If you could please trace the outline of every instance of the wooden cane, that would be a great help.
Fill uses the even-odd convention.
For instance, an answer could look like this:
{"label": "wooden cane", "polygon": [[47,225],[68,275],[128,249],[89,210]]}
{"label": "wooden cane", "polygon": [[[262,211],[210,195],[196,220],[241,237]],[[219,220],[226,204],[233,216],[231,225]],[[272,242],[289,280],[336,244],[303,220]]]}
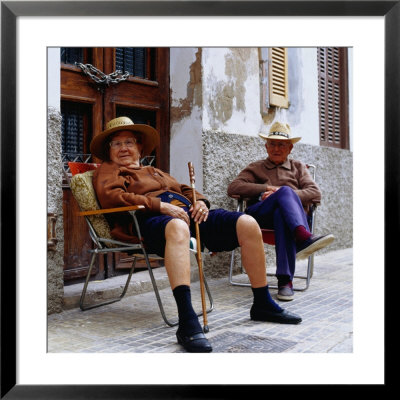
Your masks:
{"label": "wooden cane", "polygon": [[[198,265],[199,271],[200,287],[202,306],[203,318],[203,322],[204,326],[203,329],[205,333],[209,332],[209,327],[208,327],[206,307],[205,296],[204,281],[202,261],[201,248],[200,234],[199,227],[199,223],[195,222],[196,237],[197,245],[197,250],[196,257]],[[195,205],[196,201],[195,181],[195,177],[194,168],[191,162],[188,163],[190,182],[192,188],[193,196],[192,194],[193,200],[193,206]]]}

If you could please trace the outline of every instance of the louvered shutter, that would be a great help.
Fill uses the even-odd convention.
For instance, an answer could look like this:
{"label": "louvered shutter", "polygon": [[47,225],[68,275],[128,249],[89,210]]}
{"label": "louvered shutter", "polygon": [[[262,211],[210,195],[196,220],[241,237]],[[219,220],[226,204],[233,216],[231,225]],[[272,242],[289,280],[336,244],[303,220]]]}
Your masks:
{"label": "louvered shutter", "polygon": [[318,48],[319,90],[319,109],[320,131],[320,144],[327,146],[341,148],[348,148],[348,110],[347,87],[347,48]]}
{"label": "louvered shutter", "polygon": [[270,62],[269,67],[269,105],[284,108],[288,108],[289,104],[288,87],[288,66],[287,49],[275,47],[269,49],[269,58]]}
{"label": "louvered shutter", "polygon": [[115,56],[116,58],[116,69],[126,72],[126,71],[130,73],[130,75],[143,78],[146,78],[146,48],[133,48],[129,47],[127,48],[116,48]]}

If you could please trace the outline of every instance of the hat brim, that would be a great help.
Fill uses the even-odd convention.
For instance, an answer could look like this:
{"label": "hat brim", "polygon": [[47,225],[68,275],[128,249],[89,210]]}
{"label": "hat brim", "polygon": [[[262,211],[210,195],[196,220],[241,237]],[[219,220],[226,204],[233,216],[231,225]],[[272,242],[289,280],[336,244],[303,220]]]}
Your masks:
{"label": "hat brim", "polygon": [[126,125],[114,127],[104,131],[94,137],[91,142],[90,146],[90,150],[93,155],[102,160],[108,159],[109,150],[106,146],[107,140],[110,136],[118,131],[128,130],[142,134],[142,145],[143,143],[142,157],[150,155],[153,150],[158,146],[160,141],[158,133],[154,128],[148,125],[144,124],[132,124],[130,125]]}
{"label": "hat brim", "polygon": [[277,135],[269,136],[266,134],[259,134],[259,137],[263,138],[265,140],[269,139],[274,140],[278,140],[289,141],[293,144],[296,143],[301,140],[301,137],[285,138],[287,137]]}

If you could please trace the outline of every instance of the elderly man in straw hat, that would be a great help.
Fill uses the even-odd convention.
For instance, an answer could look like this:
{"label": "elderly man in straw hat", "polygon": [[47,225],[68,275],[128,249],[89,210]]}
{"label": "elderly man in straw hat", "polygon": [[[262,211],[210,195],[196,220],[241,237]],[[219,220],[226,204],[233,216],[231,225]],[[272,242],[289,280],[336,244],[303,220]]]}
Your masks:
{"label": "elderly man in straw hat", "polygon": [[[148,250],[164,257],[165,265],[178,310],[179,326],[176,334],[178,342],[189,352],[209,352],[213,349],[204,334],[191,304],[190,279],[190,261],[189,244],[190,234],[195,235],[195,222],[199,223],[201,241],[211,251],[230,251],[239,246],[242,250],[242,260],[250,279],[254,295],[254,301],[250,311],[251,319],[289,324],[297,324],[301,322],[301,318],[282,309],[270,296],[265,275],[265,257],[261,232],[258,224],[251,216],[221,209],[211,210],[209,201],[202,194],[197,193],[194,205],[192,188],[175,180],[171,175],[151,166],[141,166],[140,159],[151,153],[159,144],[159,136],[155,129],[150,126],[142,124],[134,124],[128,117],[120,117],[110,121],[103,132],[93,138],[90,148],[93,155],[103,160],[93,177],[93,183],[100,205],[106,208],[131,205],[143,205],[146,211],[138,214],[140,230]],[[135,240],[136,233],[130,215],[119,213],[109,218],[112,236],[129,242]]]}
{"label": "elderly man in straw hat", "polygon": [[274,229],[275,233],[275,245],[277,267],[278,289],[277,299],[288,301],[292,300],[294,296],[292,281],[295,271],[295,259],[305,259],[316,251],[330,244],[334,239],[333,235],[314,236],[309,231],[305,210],[311,203],[320,202],[321,198],[321,193],[318,187],[309,174],[306,167],[302,162],[288,158],[294,143],[299,141],[302,137],[292,137],[289,125],[275,121],[268,134],[258,135],[266,141],[265,145],[268,155],[267,159],[257,161],[250,164],[240,173],[228,187],[228,195],[246,197],[251,199],[245,212],[257,220],[261,228]]}

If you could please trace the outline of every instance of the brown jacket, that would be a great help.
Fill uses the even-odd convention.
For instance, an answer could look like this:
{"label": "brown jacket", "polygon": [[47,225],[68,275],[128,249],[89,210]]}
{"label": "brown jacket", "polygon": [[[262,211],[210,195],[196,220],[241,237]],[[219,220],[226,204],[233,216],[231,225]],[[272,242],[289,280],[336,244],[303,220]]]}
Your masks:
{"label": "brown jacket", "polygon": [[[166,191],[170,191],[178,193],[184,196],[192,203],[192,189],[190,186],[178,183],[172,176],[156,168],[150,166],[134,168],[121,167],[111,161],[105,161],[95,171],[93,177],[93,185],[99,202],[102,208],[110,208],[133,205],[144,205],[147,212],[159,213],[161,201],[157,196]],[[127,213],[107,214],[107,219],[111,228],[111,235],[117,239],[132,242],[136,242],[131,216]],[[196,192],[196,199],[204,201],[209,208],[209,201],[200,193]]]}
{"label": "brown jacket", "polygon": [[232,197],[238,196],[251,198],[253,203],[257,200],[261,193],[266,191],[267,185],[278,186],[289,186],[297,193],[305,209],[310,203],[319,203],[321,200],[321,193],[317,185],[311,177],[306,167],[302,162],[288,158],[283,164],[277,166],[268,159],[254,162],[248,165],[232,182],[228,187],[227,194]]}

